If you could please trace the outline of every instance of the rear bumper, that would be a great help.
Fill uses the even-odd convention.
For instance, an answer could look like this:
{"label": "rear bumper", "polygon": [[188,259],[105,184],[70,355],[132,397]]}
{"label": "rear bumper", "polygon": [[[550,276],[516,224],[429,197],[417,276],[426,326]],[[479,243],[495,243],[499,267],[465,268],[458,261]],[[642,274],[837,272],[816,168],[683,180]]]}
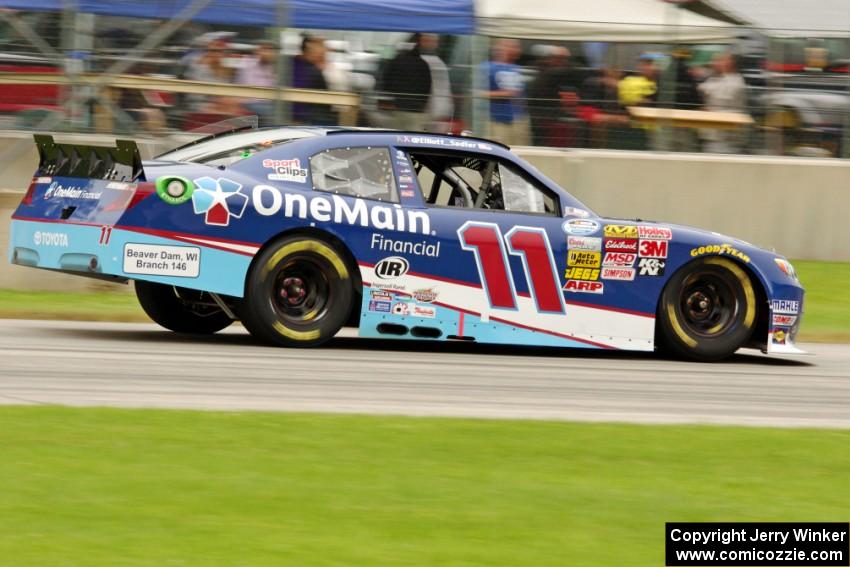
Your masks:
{"label": "rear bumper", "polygon": [[138,279],[239,297],[244,294],[244,280],[253,255],[245,252],[232,252],[216,246],[193,241],[187,236],[155,234],[151,231],[130,228],[13,218],[10,228],[8,259],[10,263],[22,266],[54,270],[83,276],[120,281]]}

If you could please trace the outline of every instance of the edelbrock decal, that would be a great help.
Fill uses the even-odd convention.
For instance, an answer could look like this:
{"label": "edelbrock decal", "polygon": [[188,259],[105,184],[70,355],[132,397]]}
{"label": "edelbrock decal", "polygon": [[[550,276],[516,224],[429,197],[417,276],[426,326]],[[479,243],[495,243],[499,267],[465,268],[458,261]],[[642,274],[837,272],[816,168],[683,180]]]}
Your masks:
{"label": "edelbrock decal", "polygon": [[310,219],[315,221],[341,223],[355,225],[382,230],[389,230],[430,235],[431,231],[430,218],[426,212],[403,209],[399,206],[373,205],[369,207],[364,199],[353,198],[351,203],[336,195],[327,196],[321,195],[308,196],[297,193],[283,193],[273,186],[260,184],[252,189],[252,203],[257,213],[263,216],[272,216],[282,212],[283,216],[293,218]]}

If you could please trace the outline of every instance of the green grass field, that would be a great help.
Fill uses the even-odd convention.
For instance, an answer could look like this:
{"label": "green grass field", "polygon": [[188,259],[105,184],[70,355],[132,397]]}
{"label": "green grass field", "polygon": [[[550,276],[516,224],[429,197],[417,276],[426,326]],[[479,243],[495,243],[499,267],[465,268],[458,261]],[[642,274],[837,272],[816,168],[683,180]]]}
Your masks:
{"label": "green grass field", "polygon": [[355,566],[409,565],[470,566],[663,566],[663,530],[665,521],[846,521],[850,503],[850,431],[798,430],[710,427],[601,425],[540,422],[136,410],[0,407],[0,565],[29,566]]}
{"label": "green grass field", "polygon": [[[65,293],[0,290],[0,318],[68,319],[75,320],[149,321],[138,305],[134,295],[119,287],[117,291],[94,293]],[[800,278],[807,291],[804,317],[800,337],[800,341],[850,342],[850,263],[835,263],[811,261],[794,261]]]}

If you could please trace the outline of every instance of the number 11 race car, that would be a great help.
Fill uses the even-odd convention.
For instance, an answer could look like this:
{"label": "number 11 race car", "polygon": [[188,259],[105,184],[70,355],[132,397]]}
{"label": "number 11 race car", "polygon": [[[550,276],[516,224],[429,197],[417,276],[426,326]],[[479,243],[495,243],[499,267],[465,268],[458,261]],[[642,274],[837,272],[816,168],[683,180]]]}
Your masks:
{"label": "number 11 race car", "polygon": [[378,130],[284,127],[236,131],[201,139],[143,163],[134,142],[119,140],[114,148],[57,143],[48,135],[35,135],[41,162],[12,220],[9,252],[11,263],[121,282],[133,280],[140,305],[157,324],[181,333],[215,333],[238,319],[260,340],[286,346],[318,346],[347,325],[358,327],[360,336],[440,341],[461,340],[491,343],[650,351],[659,348],[675,355],[705,361],[725,358],[744,346],[772,353],[795,353],[804,292],[786,258],[721,234],[654,222],[602,218],[499,143],[482,139]]}

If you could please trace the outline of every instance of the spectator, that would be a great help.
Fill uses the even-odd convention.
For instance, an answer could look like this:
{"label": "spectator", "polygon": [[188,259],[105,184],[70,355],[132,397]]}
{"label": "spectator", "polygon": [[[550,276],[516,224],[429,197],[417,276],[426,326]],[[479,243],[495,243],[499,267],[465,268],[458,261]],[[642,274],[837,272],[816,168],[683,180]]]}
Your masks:
{"label": "spectator", "polygon": [[[237,73],[236,82],[241,85],[267,87],[277,87],[276,60],[276,54],[275,45],[271,42],[265,41],[258,44],[254,57],[247,59],[239,69]],[[272,116],[273,106],[272,101],[267,99],[251,99],[246,101],[244,106],[252,113],[263,119],[267,120]]]}
{"label": "spectator", "polygon": [[619,102],[618,89],[622,74],[620,70],[615,68],[606,68],[599,72],[592,75],[583,82],[581,92],[581,102],[577,112],[586,125],[588,134],[586,139],[588,147],[602,147],[619,149],[622,142],[628,139],[630,130],[630,120],[627,114]]}
{"label": "spectator", "polygon": [[[230,46],[227,40],[223,37],[213,39],[207,43],[206,48],[196,56],[189,60],[185,78],[191,80],[208,82],[231,83],[233,78],[232,69],[225,64],[225,56]],[[231,97],[221,97],[202,95],[189,95],[189,108],[195,113],[208,114],[219,114],[231,116],[241,114],[241,106],[238,100]]]}
{"label": "spectator", "polygon": [[[293,87],[300,88],[322,90],[328,90],[327,83],[323,74],[323,70],[326,64],[326,50],[323,38],[305,35],[302,41],[301,54],[294,59],[293,66]],[[292,108],[293,119],[298,123],[310,125],[335,125],[338,121],[336,113],[329,105],[310,103],[293,103]]]}
{"label": "spectator", "polygon": [[625,107],[652,104],[657,100],[658,91],[657,80],[657,73],[652,58],[646,55],[642,55],[638,60],[637,65],[637,74],[625,77],[619,82],[618,89],[619,100],[621,105]]}
{"label": "spectator", "polygon": [[482,70],[488,80],[488,90],[482,94],[490,100],[490,131],[493,138],[510,145],[529,145],[529,123],[522,104],[524,97],[524,82],[520,67],[515,64],[521,53],[520,43],[514,39],[497,39],[492,51],[492,61],[482,64]]}
{"label": "spectator", "polygon": [[570,53],[567,48],[560,46],[544,46],[545,52],[538,65],[537,75],[528,88],[528,107],[533,145],[542,146],[568,146],[574,134],[562,120],[565,108],[574,108],[578,101],[577,86],[569,62]]}
{"label": "spectator", "polygon": [[[713,60],[714,75],[710,77],[699,86],[705,100],[705,109],[710,111],[725,112],[746,112],[746,85],[743,78],[737,71],[734,54],[728,53],[716,54]],[[740,153],[742,146],[742,133],[734,130],[711,130],[705,129],[702,134],[705,144],[703,150],[714,153]]]}
{"label": "spectator", "polygon": [[436,53],[439,45],[439,36],[435,34],[423,34],[420,43],[421,55],[430,68],[431,84],[431,90],[426,107],[429,124],[428,129],[435,132],[448,132],[454,113],[454,105],[448,68],[442,60]]}
{"label": "spectator", "polygon": [[411,49],[401,50],[388,65],[384,72],[382,89],[392,97],[388,107],[392,110],[395,127],[402,130],[415,131],[426,131],[429,118],[427,105],[432,94],[432,81],[431,68],[422,55],[423,48],[433,44],[432,35],[417,33],[410,37]]}

